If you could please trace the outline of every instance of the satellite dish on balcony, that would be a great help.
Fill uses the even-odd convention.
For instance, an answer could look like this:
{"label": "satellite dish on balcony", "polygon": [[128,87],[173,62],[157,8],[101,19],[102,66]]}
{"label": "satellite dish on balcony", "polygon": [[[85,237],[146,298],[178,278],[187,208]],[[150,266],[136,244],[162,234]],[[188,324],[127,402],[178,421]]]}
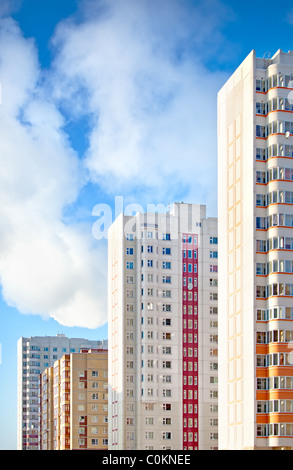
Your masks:
{"label": "satellite dish on balcony", "polygon": [[285,137],[287,140],[290,136],[290,131],[286,131],[285,136]]}

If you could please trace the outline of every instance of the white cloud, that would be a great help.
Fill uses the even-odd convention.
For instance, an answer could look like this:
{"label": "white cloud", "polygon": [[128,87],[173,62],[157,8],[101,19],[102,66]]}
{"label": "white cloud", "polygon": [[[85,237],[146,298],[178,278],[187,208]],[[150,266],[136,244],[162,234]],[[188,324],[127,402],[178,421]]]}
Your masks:
{"label": "white cloud", "polygon": [[[216,201],[216,95],[224,76],[220,73],[210,73],[203,63],[211,51],[211,37],[219,41],[219,23],[222,19],[221,4],[215,1],[197,3],[196,7],[189,1],[160,0],[159,5],[157,1],[106,0],[98,2],[86,2],[86,21],[66,21],[59,26],[53,43],[56,51],[55,71],[60,89],[55,89],[56,96],[72,101],[72,97],[86,98],[82,105],[78,99],[74,109],[91,113],[94,122],[90,136],[90,143],[86,158],[86,163],[91,173],[91,177],[109,192],[135,194],[139,187],[145,197],[162,198],[162,202],[177,195],[179,186],[181,194],[191,198],[195,198],[194,202]],[[211,195],[211,199],[201,192],[205,189]],[[99,6],[96,12],[93,6]]]}
{"label": "white cloud", "polygon": [[23,39],[21,32],[11,19],[1,20],[0,49],[0,71],[3,99],[0,110],[1,171],[0,176],[0,275],[3,296],[7,303],[16,307],[21,312],[56,318],[62,325],[96,327],[106,323],[106,303],[101,285],[105,285],[105,256],[95,246],[88,227],[65,225],[62,217],[64,209],[76,200],[84,180],[79,160],[71,148],[63,130],[64,118],[46,95],[46,90],[40,86],[42,77],[36,58],[37,54],[33,41]]}
{"label": "white cloud", "polygon": [[[76,203],[89,174],[99,188],[112,195],[122,195],[127,199],[143,205],[148,202],[167,204],[179,196],[194,202],[216,204],[216,94],[223,77],[221,73],[210,73],[204,64],[205,54],[209,55],[214,44],[221,44],[219,24],[221,20],[221,4],[214,0],[195,3],[190,0],[102,0],[81,2],[83,9],[77,20],[70,19],[60,24],[53,42],[55,58],[52,68],[44,73],[38,63],[36,46],[33,40],[25,39],[15,22],[7,17],[0,19],[0,71],[2,94],[0,109],[0,146],[1,150],[0,197],[0,278],[4,300],[20,311],[55,318],[61,325],[97,327],[107,322],[107,255],[106,244],[93,238],[90,227],[79,224],[66,225],[63,216],[65,211]],[[89,147],[81,159],[74,151],[64,129],[68,119],[77,122],[81,116],[89,120]]]}

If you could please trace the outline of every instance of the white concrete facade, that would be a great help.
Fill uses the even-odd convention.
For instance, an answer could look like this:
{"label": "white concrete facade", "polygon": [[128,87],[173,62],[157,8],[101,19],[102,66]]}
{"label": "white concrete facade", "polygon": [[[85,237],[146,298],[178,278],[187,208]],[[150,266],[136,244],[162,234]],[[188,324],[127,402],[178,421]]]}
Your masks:
{"label": "white concrete facade", "polygon": [[288,355],[292,332],[292,296],[291,285],[293,281],[291,236],[293,212],[292,184],[293,164],[293,127],[291,94],[293,87],[290,78],[293,72],[293,52],[285,53],[279,50],[271,59],[257,59],[253,50],[226,83],[218,94],[218,171],[219,273],[219,421],[219,449],[256,449],[291,448],[293,435],[291,408],[293,404],[293,372]]}
{"label": "white concrete facade", "polygon": [[129,450],[217,448],[217,250],[217,218],[206,218],[206,206],[180,203],[174,205],[172,211],[166,214],[154,213],[137,214],[133,216],[120,215],[110,227],[108,235],[108,278],[109,404],[109,450]]}

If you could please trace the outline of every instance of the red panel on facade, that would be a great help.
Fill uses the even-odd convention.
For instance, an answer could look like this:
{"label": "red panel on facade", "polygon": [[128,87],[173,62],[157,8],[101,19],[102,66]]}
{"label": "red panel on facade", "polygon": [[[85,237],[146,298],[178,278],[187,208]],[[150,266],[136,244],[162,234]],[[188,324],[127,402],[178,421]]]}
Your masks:
{"label": "red panel on facade", "polygon": [[198,246],[198,236],[193,234],[183,234],[182,243],[182,306],[183,336],[182,340],[183,372],[183,449],[198,449],[198,361],[197,346],[198,324]]}

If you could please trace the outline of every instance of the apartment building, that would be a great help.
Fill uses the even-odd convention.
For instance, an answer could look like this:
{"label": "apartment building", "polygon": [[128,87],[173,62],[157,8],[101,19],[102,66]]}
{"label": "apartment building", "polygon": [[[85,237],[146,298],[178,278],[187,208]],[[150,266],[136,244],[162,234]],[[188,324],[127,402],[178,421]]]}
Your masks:
{"label": "apartment building", "polygon": [[218,393],[217,378],[218,374],[217,283],[218,258],[217,218],[206,218],[206,207],[202,205],[175,203],[172,208],[164,213],[149,212],[128,216],[123,213],[119,215],[110,228],[108,234],[108,284],[109,398],[109,450],[216,449],[218,444]]}
{"label": "apartment building", "polygon": [[219,399],[219,449],[293,449],[293,360],[292,351],[293,329],[293,178],[293,80],[293,51],[286,53],[278,50],[272,58],[260,58],[252,51],[225,84],[218,94],[218,156],[219,288]]}
{"label": "apartment building", "polygon": [[39,447],[39,408],[38,404],[39,388],[39,375],[46,369],[53,366],[54,362],[66,353],[78,352],[83,348],[107,349],[107,340],[95,341],[79,338],[68,338],[62,334],[58,334],[55,336],[45,336],[23,337],[18,340],[17,349],[17,360],[18,376],[17,385],[18,389],[17,394],[18,399],[17,406],[17,444],[18,450],[37,450]]}
{"label": "apartment building", "polygon": [[80,353],[73,353],[64,355],[54,363],[54,366],[47,369],[41,374],[40,383],[40,450],[107,450],[108,446],[108,355],[106,349],[82,349]]}
{"label": "apartment building", "polygon": [[38,450],[53,450],[54,448],[54,378],[54,367],[49,367],[40,375],[39,380],[39,415],[38,438]]}

